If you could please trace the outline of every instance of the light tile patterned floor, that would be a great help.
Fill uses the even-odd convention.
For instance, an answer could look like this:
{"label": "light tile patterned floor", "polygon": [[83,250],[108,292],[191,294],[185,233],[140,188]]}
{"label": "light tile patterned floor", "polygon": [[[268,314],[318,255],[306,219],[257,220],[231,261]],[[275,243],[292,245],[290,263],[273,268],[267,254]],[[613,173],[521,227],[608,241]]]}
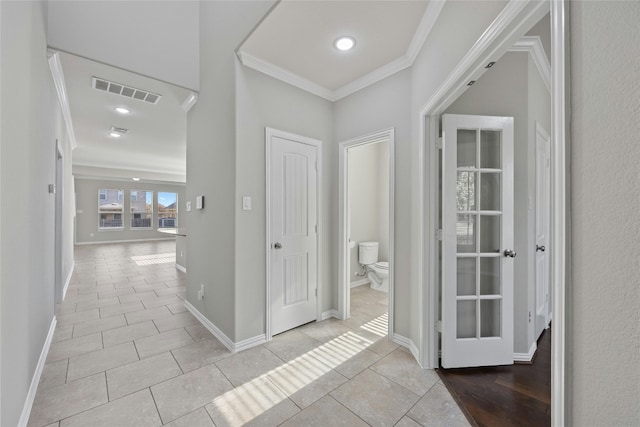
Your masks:
{"label": "light tile patterned floor", "polygon": [[352,318],[346,321],[331,320],[309,324],[277,336],[269,343],[233,355],[184,308],[185,275],[174,268],[174,242],[154,242],[81,246],[75,248],[76,268],[65,300],[58,310],[58,324],[31,413],[29,427],[106,426],[122,427],[167,426],[180,427],[257,425],[262,426],[414,426],[418,425],[467,426],[467,421],[433,370],[421,370],[410,353],[387,339],[387,295],[362,286],[352,289]]}

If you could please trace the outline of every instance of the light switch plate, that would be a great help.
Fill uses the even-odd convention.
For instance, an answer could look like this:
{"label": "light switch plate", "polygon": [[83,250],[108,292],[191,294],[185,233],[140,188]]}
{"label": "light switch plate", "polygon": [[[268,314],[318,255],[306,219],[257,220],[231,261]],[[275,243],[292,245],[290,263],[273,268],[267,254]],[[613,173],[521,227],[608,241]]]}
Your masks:
{"label": "light switch plate", "polygon": [[251,196],[243,196],[242,201],[242,209],[245,211],[251,211],[252,209],[252,200]]}
{"label": "light switch plate", "polygon": [[196,199],[196,209],[203,209],[204,207],[204,196],[197,196]]}

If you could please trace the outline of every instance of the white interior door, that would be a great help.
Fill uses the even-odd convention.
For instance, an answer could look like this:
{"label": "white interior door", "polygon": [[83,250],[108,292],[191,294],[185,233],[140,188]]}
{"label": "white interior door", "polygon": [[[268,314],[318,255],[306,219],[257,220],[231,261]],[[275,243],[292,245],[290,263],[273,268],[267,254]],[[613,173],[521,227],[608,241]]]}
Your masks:
{"label": "white interior door", "polygon": [[535,159],[536,175],[535,233],[536,237],[535,266],[536,300],[535,333],[536,339],[540,336],[549,323],[551,310],[550,297],[549,239],[550,233],[550,138],[548,133],[536,122],[536,155]]}
{"label": "white interior door", "polygon": [[295,139],[295,136],[287,137],[270,135],[270,226],[270,295],[271,333],[273,335],[317,319],[317,314],[317,155],[318,148]]}
{"label": "white interior door", "polygon": [[513,250],[513,117],[443,115],[443,184],[442,321],[442,367],[448,368],[513,364],[513,258],[516,254]]}

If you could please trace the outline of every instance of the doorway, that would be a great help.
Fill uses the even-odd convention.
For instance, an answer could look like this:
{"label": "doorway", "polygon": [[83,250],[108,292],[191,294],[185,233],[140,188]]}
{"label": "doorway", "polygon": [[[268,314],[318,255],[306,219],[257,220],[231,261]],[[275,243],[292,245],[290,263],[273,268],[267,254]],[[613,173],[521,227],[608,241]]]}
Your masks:
{"label": "doorway", "polygon": [[318,319],[319,307],[320,260],[321,246],[320,236],[321,188],[321,141],[274,129],[266,128],[266,213],[267,235],[266,320],[266,340],[274,335]]}
{"label": "doorway", "polygon": [[[387,129],[339,143],[339,261],[338,318],[345,320],[352,317],[352,294],[358,298],[354,311],[358,316],[354,321],[369,321],[372,315],[380,328],[385,329],[389,337],[393,337],[394,244],[394,243],[394,129]],[[364,258],[366,250],[369,258]]]}

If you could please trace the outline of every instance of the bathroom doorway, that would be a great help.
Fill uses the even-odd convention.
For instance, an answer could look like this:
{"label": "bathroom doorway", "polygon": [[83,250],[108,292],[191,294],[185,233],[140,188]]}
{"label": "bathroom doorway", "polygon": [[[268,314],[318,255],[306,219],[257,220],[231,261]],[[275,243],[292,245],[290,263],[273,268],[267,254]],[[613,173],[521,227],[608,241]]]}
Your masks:
{"label": "bathroom doorway", "polygon": [[339,308],[338,317],[343,320],[350,319],[355,326],[367,325],[378,333],[392,335],[393,328],[394,228],[394,129],[388,129],[339,143]]}

